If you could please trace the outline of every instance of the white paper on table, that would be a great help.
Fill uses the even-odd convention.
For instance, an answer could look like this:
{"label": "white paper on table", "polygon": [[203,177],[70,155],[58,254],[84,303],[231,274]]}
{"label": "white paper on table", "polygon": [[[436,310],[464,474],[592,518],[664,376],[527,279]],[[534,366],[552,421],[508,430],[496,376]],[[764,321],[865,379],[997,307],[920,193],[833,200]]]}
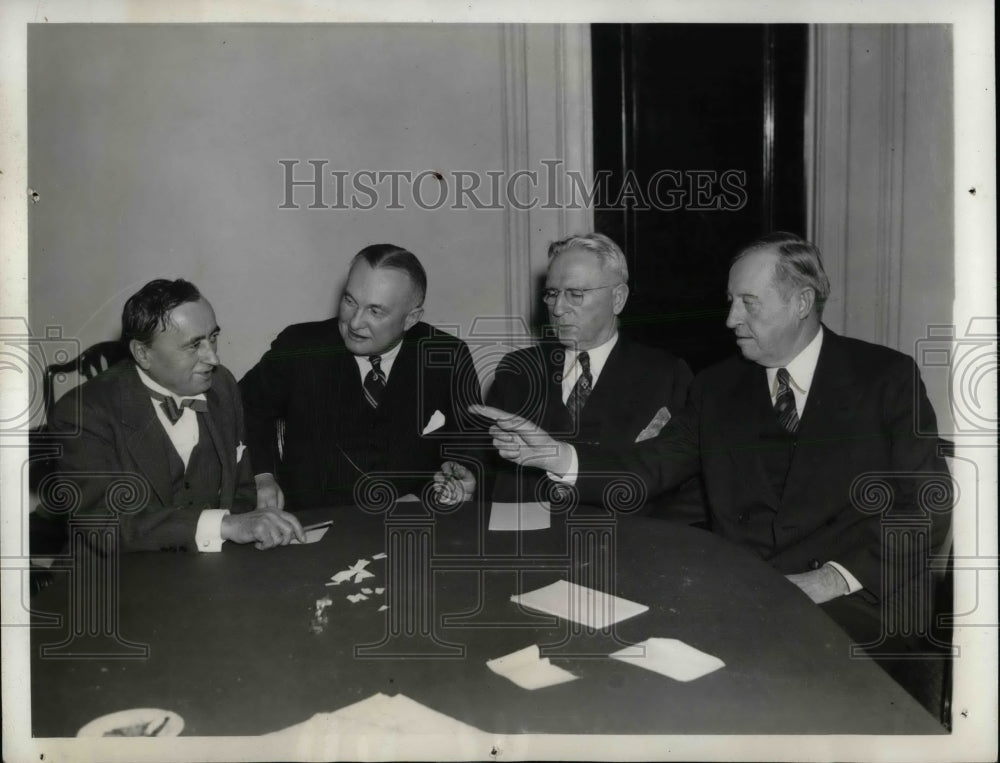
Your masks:
{"label": "white paper on table", "polygon": [[[472,726],[423,705],[401,694],[392,697],[379,693],[331,713],[318,713],[302,723],[259,737],[265,744],[280,741],[286,751],[311,751],[312,755],[303,758],[293,755],[293,759],[354,759],[359,756],[345,753],[345,740],[381,740],[387,735],[414,735],[421,739],[441,737],[442,741],[459,742],[466,751],[474,749],[490,749],[486,744],[494,742],[493,737]],[[323,754],[317,758],[316,753],[319,749]]]}
{"label": "white paper on table", "polygon": [[[689,681],[694,680],[725,666],[721,659],[701,651],[677,639],[661,638],[651,638],[641,643],[612,654],[611,657],[662,674],[679,681]],[[637,647],[644,647],[645,655],[636,656]]]}
{"label": "white paper on table", "polygon": [[487,667],[492,671],[510,680],[521,688],[533,690],[574,680],[579,678],[572,673],[550,663],[549,658],[540,658],[538,645],[531,645],[516,652],[486,661]]}
{"label": "white paper on table", "polygon": [[[330,528],[327,525],[326,527],[318,528],[311,530],[305,531],[305,543],[309,544],[317,542],[321,540]],[[294,538],[290,541],[290,545],[298,545],[302,543]]]}
{"label": "white paper on table", "polygon": [[549,528],[551,524],[550,505],[546,502],[493,502],[490,516],[489,531],[529,531]]}
{"label": "white paper on table", "polygon": [[510,596],[510,600],[523,606],[575,622],[596,630],[606,628],[613,624],[640,614],[648,610],[648,606],[562,580],[548,586],[523,594]]}

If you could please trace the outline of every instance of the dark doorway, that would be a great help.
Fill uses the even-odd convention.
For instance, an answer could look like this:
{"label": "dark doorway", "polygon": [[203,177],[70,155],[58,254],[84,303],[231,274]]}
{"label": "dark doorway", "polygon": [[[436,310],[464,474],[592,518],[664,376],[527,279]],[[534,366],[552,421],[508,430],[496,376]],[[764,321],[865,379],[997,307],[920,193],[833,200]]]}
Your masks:
{"label": "dark doorway", "polygon": [[687,360],[696,371],[736,351],[725,324],[728,263],[739,247],[776,228],[805,234],[804,120],[807,61],[807,27],[802,25],[663,25],[593,25],[592,30],[595,176],[600,183],[594,227],[620,243],[629,261],[632,294],[622,318],[622,329],[637,340],[666,348]]}

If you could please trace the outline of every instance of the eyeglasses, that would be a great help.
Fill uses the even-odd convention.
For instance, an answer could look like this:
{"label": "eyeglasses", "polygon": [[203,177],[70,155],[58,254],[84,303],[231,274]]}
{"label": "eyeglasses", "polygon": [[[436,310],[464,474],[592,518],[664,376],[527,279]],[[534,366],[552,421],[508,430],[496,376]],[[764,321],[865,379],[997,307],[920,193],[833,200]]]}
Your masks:
{"label": "eyeglasses", "polygon": [[542,296],[544,303],[549,306],[553,306],[557,303],[560,293],[565,294],[567,302],[573,306],[579,306],[583,303],[586,293],[602,289],[617,287],[620,283],[588,288],[569,288],[565,289],[547,288],[543,289]]}

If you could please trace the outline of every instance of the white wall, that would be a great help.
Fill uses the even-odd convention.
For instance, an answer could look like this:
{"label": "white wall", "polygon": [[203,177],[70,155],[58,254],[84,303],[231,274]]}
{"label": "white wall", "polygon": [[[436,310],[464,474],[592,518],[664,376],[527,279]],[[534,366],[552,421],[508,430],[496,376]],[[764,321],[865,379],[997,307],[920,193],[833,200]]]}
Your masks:
{"label": "white wall", "polygon": [[809,118],[814,130],[811,175],[811,234],[823,253],[834,291],[823,318],[836,331],[892,347],[913,356],[919,364],[943,433],[952,431],[947,369],[926,364],[919,342],[938,326],[951,325],[955,292],[953,98],[952,32],[944,25],[826,25],[814,27],[812,39],[812,106]]}
{"label": "white wall", "polygon": [[[529,316],[533,275],[543,270],[548,240],[590,225],[587,213],[555,210],[453,209],[455,171],[483,175],[480,197],[488,200],[486,171],[544,170],[540,159],[560,159],[566,167],[590,172],[589,28],[536,25],[223,25],[34,25],[29,31],[29,184],[40,196],[29,212],[30,324],[36,336],[52,324],[85,346],[117,336],[124,299],[154,277],[184,277],[195,282],[213,304],[222,326],[222,361],[239,376],[255,362],[284,325],[329,317],[349,258],[368,243],[391,242],[410,248],[424,262],[430,281],[425,320],[468,334],[477,316]],[[278,209],[285,199],[284,170],[278,161],[298,159],[297,179],[313,176],[308,160],[327,160],[324,170],[439,172],[450,187],[448,201],[437,211],[418,208],[402,185],[398,210],[383,196],[374,210],[308,209],[315,198],[312,188],[294,190],[299,209]],[[436,203],[439,180],[428,177],[420,187],[426,202]],[[333,177],[327,174],[322,203],[333,206],[336,197]]]}

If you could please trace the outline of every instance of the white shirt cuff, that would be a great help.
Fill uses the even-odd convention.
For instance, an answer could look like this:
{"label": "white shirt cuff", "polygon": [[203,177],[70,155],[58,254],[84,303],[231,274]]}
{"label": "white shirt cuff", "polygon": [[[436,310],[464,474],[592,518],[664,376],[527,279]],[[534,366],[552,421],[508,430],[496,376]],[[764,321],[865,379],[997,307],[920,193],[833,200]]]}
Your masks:
{"label": "white shirt cuff", "polygon": [[578,477],[579,467],[579,462],[577,453],[574,446],[569,445],[571,458],[569,466],[565,474],[561,476],[559,476],[551,472],[547,472],[547,476],[556,483],[570,485],[575,485]]}
{"label": "white shirt cuff", "polygon": [[202,511],[199,517],[195,537],[196,545],[199,552],[221,552],[223,540],[221,533],[222,519],[229,514],[229,510],[221,509],[207,509]]}
{"label": "white shirt cuff", "polygon": [[836,562],[829,561],[825,563],[834,568],[844,578],[848,585],[849,590],[847,595],[852,594],[863,589],[863,585],[844,567]]}

